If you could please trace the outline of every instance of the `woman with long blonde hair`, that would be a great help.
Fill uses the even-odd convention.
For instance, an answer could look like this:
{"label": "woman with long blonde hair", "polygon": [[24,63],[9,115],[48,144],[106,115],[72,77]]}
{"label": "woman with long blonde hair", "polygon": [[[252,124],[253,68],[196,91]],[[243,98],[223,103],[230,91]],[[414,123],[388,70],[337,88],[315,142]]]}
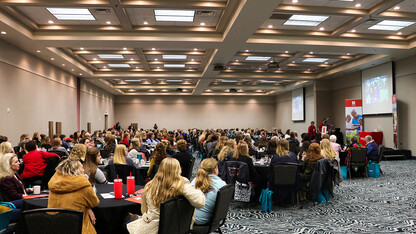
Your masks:
{"label": "woman with long blonde hair", "polygon": [[205,204],[205,197],[201,190],[196,189],[191,186],[188,179],[181,177],[181,170],[179,162],[173,158],[167,158],[163,159],[155,176],[150,182],[146,184],[145,188],[142,194],[141,214],[143,214],[141,218],[127,224],[128,231],[132,234],[145,233],[150,234],[158,232],[160,209],[160,204],[164,201],[177,196],[183,196],[196,208],[202,208]]}
{"label": "woman with long blonde hair", "polygon": [[237,161],[246,163],[248,165],[249,173],[249,181],[252,182],[256,181],[258,176],[256,170],[255,170],[253,162],[249,155],[249,149],[247,143],[243,141],[239,141],[241,142],[237,145],[237,148],[231,160],[229,161]]}
{"label": "woman with long blonde hair", "polygon": [[321,149],[321,153],[324,158],[329,158],[331,161],[332,162],[337,156],[336,152],[334,150],[331,145],[330,141],[327,139],[323,139],[320,144]]}
{"label": "woman with long blonde hair", "polygon": [[217,195],[219,189],[227,184],[218,176],[218,168],[217,161],[213,158],[207,158],[202,161],[200,165],[200,169],[197,171],[196,178],[192,181],[191,185],[200,190],[205,194],[206,199],[205,206],[200,209],[196,209],[195,216],[196,214],[195,221],[196,224],[206,224],[211,219],[215,204]]}
{"label": "woman with long blonde hair", "polygon": [[135,166],[135,165],[132,159],[125,156],[127,156],[126,146],[122,144],[120,144],[116,146],[114,154],[114,158],[110,160],[108,164],[122,164],[126,165]]}

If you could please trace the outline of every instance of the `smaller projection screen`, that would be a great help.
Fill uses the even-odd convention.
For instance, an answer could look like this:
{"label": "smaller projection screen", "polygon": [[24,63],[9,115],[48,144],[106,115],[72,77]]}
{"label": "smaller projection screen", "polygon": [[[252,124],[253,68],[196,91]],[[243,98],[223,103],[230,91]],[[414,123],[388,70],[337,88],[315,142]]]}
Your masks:
{"label": "smaller projection screen", "polygon": [[304,88],[298,88],[300,89],[293,90],[292,93],[292,121],[304,121],[305,119],[305,105]]}
{"label": "smaller projection screen", "polygon": [[393,81],[393,70],[392,63],[390,62],[372,68],[366,69],[362,71],[362,95],[363,113],[364,115],[373,114],[387,114],[392,113],[392,109]]}

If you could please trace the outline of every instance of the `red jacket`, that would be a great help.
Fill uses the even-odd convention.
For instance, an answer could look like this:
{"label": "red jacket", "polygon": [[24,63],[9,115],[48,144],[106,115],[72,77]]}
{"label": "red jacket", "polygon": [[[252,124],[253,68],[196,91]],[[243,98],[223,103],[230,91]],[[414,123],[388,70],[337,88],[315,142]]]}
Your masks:
{"label": "red jacket", "polygon": [[44,174],[44,170],[47,165],[47,162],[49,158],[55,157],[59,157],[57,154],[34,150],[29,152],[23,156],[24,169],[21,175],[20,175],[22,179],[38,176],[42,176]]}
{"label": "red jacket", "polygon": [[308,132],[313,139],[316,135],[316,130],[315,126],[310,125],[308,128]]}

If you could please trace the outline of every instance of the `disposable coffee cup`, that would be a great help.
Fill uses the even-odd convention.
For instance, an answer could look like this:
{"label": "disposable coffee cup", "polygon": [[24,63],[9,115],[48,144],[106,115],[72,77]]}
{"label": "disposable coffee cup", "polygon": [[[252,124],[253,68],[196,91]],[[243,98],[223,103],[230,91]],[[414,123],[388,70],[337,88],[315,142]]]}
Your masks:
{"label": "disposable coffee cup", "polygon": [[41,190],[41,186],[37,185],[33,187],[33,190],[35,195],[39,195]]}

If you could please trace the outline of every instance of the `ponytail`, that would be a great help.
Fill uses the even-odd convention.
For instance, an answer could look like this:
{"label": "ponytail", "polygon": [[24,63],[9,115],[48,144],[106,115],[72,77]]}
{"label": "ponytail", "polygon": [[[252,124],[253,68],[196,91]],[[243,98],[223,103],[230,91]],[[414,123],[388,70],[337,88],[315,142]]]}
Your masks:
{"label": "ponytail", "polygon": [[214,171],[217,167],[217,161],[213,158],[206,158],[208,159],[204,159],[201,163],[200,168],[197,172],[195,182],[195,187],[196,189],[200,189],[203,193],[207,193],[211,187],[212,180],[210,176],[209,175],[214,173]]}

